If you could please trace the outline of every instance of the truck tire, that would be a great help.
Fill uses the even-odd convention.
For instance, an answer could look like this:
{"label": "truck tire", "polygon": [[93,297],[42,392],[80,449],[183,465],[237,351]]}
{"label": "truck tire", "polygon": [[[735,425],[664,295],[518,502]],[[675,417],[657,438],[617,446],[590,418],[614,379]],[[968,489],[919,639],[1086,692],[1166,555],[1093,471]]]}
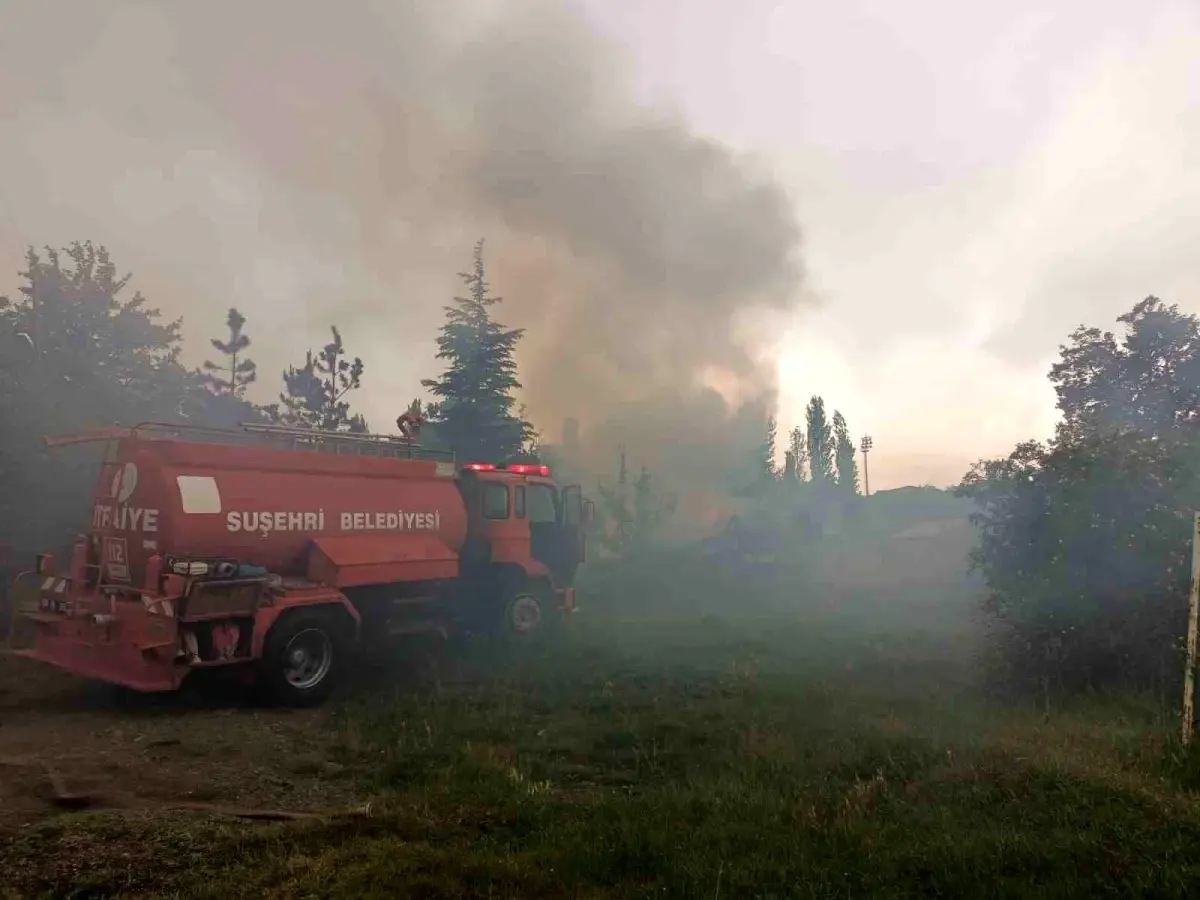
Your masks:
{"label": "truck tire", "polygon": [[543,585],[537,582],[527,581],[512,588],[505,594],[502,606],[501,633],[506,638],[524,643],[537,641],[545,637],[552,629],[555,611],[551,592]]}
{"label": "truck tire", "polygon": [[274,626],[267,636],[262,659],[259,664],[261,681],[273,700],[289,707],[308,707],[318,705],[326,700],[341,680],[346,660],[347,639],[339,617],[330,611],[312,610],[290,615]]}

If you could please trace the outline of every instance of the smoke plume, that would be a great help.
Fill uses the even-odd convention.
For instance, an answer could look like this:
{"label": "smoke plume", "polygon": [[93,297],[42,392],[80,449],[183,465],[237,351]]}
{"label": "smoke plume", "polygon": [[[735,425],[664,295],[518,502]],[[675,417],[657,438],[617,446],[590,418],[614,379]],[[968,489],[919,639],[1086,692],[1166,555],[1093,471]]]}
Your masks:
{"label": "smoke plume", "polygon": [[6,246],[89,238],[108,245],[156,304],[216,332],[217,311],[236,303],[250,318],[261,372],[280,369],[335,322],[368,365],[365,394],[357,402],[376,426],[392,420],[431,371],[432,337],[476,237],[485,236],[491,284],[506,299],[497,313],[505,324],[528,328],[519,360],[529,414],[554,440],[566,415],[579,419],[592,463],[623,441],[634,458],[699,478],[750,453],[775,392],[774,367],[764,356],[774,315],[789,311],[799,291],[798,230],[788,199],[771,179],[669,115],[636,105],[629,64],[567,4],[548,0],[306,3],[291,0],[74,3],[34,0],[9,6],[0,38],[0,192],[11,229]]}

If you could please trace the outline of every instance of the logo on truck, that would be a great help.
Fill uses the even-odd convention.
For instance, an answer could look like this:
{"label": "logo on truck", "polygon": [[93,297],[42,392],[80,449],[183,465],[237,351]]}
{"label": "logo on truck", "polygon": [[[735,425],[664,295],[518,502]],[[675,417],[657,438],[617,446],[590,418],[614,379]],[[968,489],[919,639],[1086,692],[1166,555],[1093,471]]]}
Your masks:
{"label": "logo on truck", "polygon": [[111,496],[116,500],[117,504],[125,504],[133,494],[138,482],[138,470],[134,463],[128,461],[115,475],[111,487]]}

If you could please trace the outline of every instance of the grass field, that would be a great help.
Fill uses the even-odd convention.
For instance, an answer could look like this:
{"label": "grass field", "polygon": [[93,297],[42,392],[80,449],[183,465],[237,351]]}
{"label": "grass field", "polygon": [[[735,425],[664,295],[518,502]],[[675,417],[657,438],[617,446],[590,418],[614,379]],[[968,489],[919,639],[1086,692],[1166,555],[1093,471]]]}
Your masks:
{"label": "grass field", "polygon": [[[121,896],[835,897],[1182,896],[1200,875],[1200,804],[1172,743],[1173,710],[1146,698],[1092,698],[1063,705],[997,706],[981,693],[970,597],[909,582],[889,592],[870,584],[797,596],[780,584],[758,586],[773,603],[723,594],[723,615],[650,604],[627,582],[598,580],[588,595],[591,605],[558,642],[515,657],[480,648],[459,665],[425,666],[421,676],[372,671],[339,702],[313,712],[181,708],[172,704],[96,709],[72,726],[91,731],[76,759],[103,757],[128,787],[144,771],[144,795],[158,800],[101,812],[29,813],[0,830],[1,895]],[[321,809],[320,819],[266,825],[162,809],[174,778],[209,787],[209,801]],[[12,716],[0,705],[0,754]],[[52,748],[69,774],[70,748]]]}

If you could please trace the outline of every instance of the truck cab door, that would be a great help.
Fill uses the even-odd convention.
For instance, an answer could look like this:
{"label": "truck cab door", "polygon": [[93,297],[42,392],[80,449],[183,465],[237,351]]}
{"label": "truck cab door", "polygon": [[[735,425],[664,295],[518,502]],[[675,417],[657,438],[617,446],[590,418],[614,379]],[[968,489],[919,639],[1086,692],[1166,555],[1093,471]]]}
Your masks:
{"label": "truck cab door", "polygon": [[590,505],[583,500],[581,485],[569,485],[561,489],[561,499],[564,560],[572,571],[586,559],[586,537],[589,521]]}

